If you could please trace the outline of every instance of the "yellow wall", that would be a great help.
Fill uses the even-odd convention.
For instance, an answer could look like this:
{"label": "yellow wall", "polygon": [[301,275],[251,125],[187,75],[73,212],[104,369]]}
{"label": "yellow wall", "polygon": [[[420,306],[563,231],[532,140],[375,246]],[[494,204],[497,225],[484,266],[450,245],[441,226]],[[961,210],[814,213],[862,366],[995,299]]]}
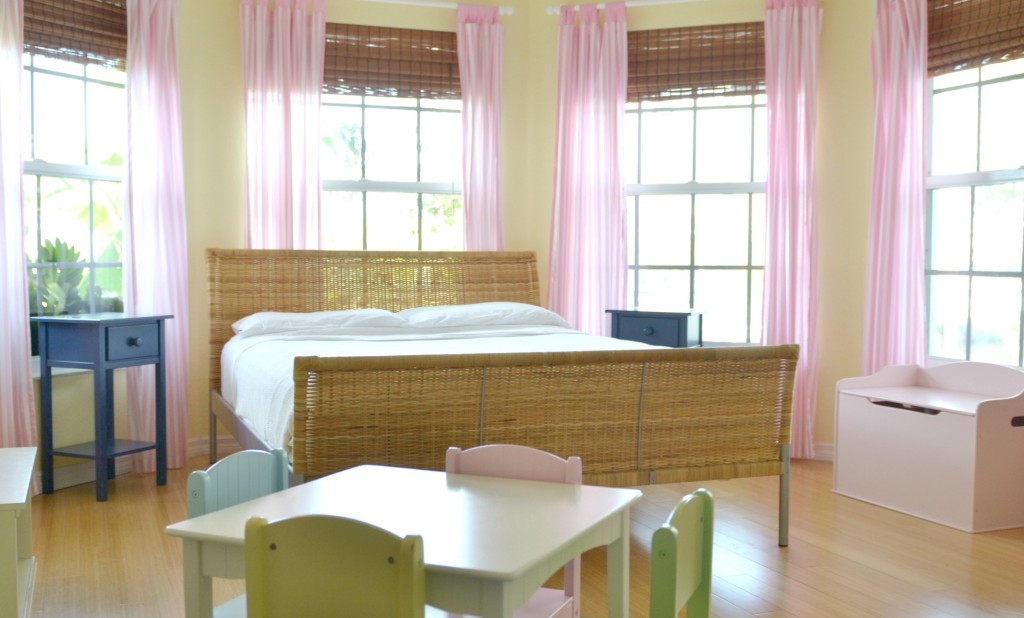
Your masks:
{"label": "yellow wall", "polygon": [[[836,379],[859,374],[866,256],[866,232],[870,185],[871,133],[870,39],[873,3],[844,0],[819,0],[824,11],[819,70],[818,145],[818,194],[820,210],[821,340],[817,443],[832,443],[833,390]],[[179,11],[180,65],[190,272],[190,438],[207,435],[208,384],[207,303],[204,254],[206,248],[243,246],[244,143],[238,0],[182,0]],[[503,167],[507,249],[537,251],[542,278],[546,278],[553,161],[557,17],[546,14],[547,0],[507,0],[501,4],[514,7],[514,15],[501,18],[506,29]],[[667,6],[629,9],[629,28],[639,29],[762,20],[764,0],[710,0]],[[350,0],[327,0],[328,21],[454,31],[454,11],[411,7]]]}

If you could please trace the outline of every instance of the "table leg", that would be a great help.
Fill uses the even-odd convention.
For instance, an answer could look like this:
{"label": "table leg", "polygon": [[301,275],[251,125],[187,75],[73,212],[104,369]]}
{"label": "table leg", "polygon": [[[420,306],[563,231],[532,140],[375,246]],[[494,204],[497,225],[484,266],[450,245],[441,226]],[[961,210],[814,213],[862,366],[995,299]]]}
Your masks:
{"label": "table leg", "polygon": [[186,618],[212,618],[213,614],[212,587],[212,577],[203,575],[201,561],[201,546],[198,540],[184,538],[183,543],[183,574]]}
{"label": "table leg", "polygon": [[607,554],[608,593],[608,618],[628,618],[629,608],[629,554],[630,520],[629,510],[625,509],[620,515],[620,529],[618,538],[608,545]]}
{"label": "table leg", "polygon": [[94,461],[96,490],[96,501],[107,501],[108,459],[109,454],[108,435],[108,426],[111,416],[108,410],[108,378],[106,369],[96,368],[94,372],[94,413],[95,457]]}
{"label": "table leg", "polygon": [[154,365],[155,377],[155,394],[156,398],[155,411],[156,471],[157,485],[165,485],[167,481],[167,456],[166,429],[167,425],[166,416],[166,387],[164,362],[159,362]]}

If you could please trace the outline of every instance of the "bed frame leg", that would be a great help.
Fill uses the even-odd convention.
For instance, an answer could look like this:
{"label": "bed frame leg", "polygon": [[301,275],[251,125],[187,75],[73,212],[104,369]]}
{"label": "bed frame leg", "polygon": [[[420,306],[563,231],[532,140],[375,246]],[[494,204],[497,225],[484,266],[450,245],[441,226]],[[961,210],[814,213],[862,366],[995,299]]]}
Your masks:
{"label": "bed frame leg", "polygon": [[217,462],[217,419],[215,414],[211,411],[209,414],[209,456],[210,464]]}
{"label": "bed frame leg", "polygon": [[781,547],[788,547],[789,515],[790,464],[790,444],[781,445],[780,453],[781,461],[781,469],[779,487],[779,518],[778,545]]}

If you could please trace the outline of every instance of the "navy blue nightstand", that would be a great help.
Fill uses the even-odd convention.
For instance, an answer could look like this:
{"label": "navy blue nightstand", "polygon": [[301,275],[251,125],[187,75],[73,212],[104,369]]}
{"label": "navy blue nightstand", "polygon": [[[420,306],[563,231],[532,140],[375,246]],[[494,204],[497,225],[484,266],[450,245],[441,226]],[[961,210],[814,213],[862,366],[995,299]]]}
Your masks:
{"label": "navy blue nightstand", "polygon": [[698,347],[703,345],[702,336],[702,314],[695,312],[686,313],[625,310],[605,310],[611,315],[612,337],[622,339],[669,347]]}
{"label": "navy blue nightstand", "polygon": [[[166,425],[164,351],[164,321],[174,316],[131,316],[121,313],[87,314],[31,317],[39,326],[41,437],[43,493],[54,492],[53,471],[54,455],[95,460],[96,475],[96,500],[107,500],[107,481],[114,478],[116,457],[152,449],[156,450],[157,485],[166,485]],[[57,448],[53,446],[52,382],[51,370],[54,366],[92,370],[94,374],[94,397],[95,441]],[[155,442],[119,439],[114,438],[113,369],[154,364],[155,378]]]}

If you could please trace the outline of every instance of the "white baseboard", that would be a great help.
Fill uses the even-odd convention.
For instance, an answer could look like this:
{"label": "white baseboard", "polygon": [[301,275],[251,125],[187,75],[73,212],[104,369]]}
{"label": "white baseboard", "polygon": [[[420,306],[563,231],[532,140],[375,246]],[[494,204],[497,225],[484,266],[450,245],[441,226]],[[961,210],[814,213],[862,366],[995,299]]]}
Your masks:
{"label": "white baseboard", "polygon": [[[54,470],[54,489],[58,490],[82,484],[94,482],[96,478],[94,461],[90,460],[81,463],[57,467]],[[187,457],[190,458],[198,456],[207,455],[209,451],[209,438],[206,436],[189,440],[187,447]],[[239,443],[231,436],[218,436],[218,457],[222,457],[228,454],[241,450]],[[126,456],[115,459],[115,474],[120,475],[131,471],[130,459]]]}
{"label": "white baseboard", "polygon": [[815,443],[815,460],[826,461],[834,461],[834,443]]}

